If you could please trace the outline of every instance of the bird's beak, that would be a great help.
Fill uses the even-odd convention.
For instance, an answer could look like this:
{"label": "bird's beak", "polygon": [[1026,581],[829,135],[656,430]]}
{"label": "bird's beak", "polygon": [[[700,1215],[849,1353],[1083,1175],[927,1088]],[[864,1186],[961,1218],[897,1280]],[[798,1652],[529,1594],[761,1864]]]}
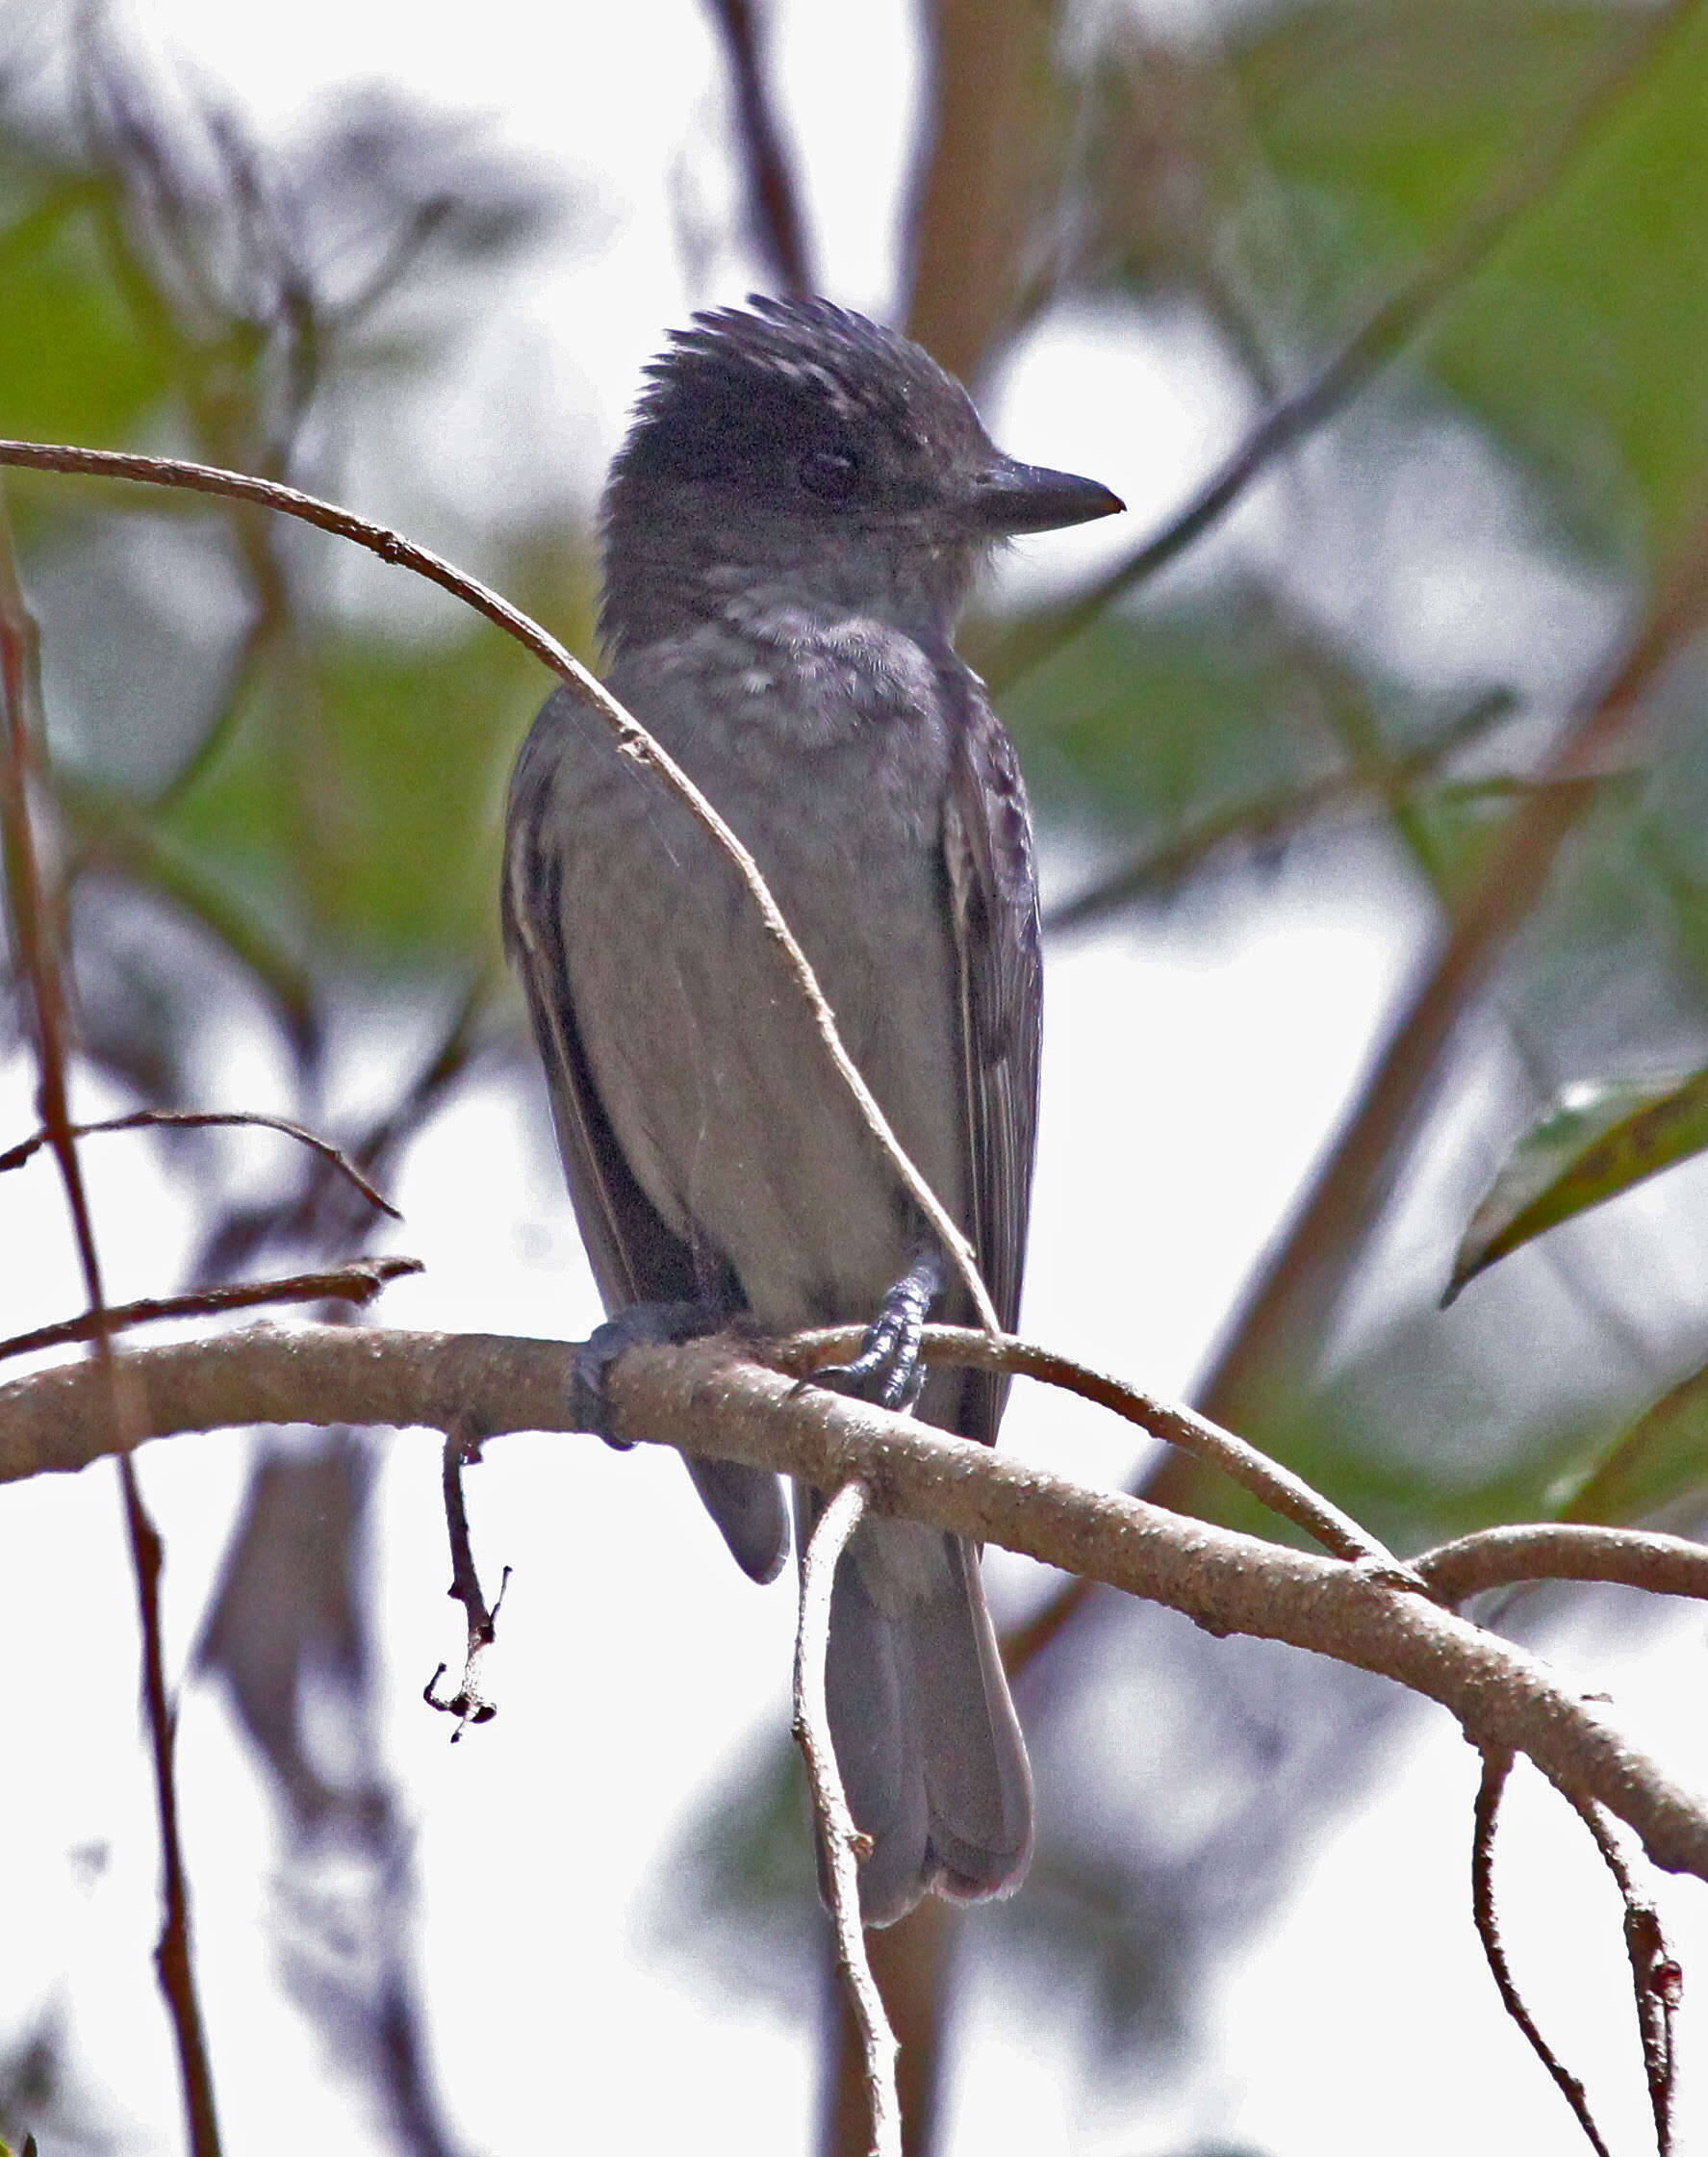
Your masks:
{"label": "bird's beak", "polygon": [[992,537],[1045,531],[1075,526],[1125,510],[1125,503],[1106,486],[1093,480],[1050,469],[1029,466],[1000,454],[974,476],[968,495],[972,521],[981,531]]}

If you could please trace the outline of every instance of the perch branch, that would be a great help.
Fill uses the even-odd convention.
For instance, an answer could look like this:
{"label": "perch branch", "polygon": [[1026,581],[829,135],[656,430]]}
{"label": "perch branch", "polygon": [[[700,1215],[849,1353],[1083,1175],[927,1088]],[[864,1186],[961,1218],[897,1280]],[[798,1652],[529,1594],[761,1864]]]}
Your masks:
{"label": "perch branch", "polygon": [[[1472,1743],[1524,1751],[1561,1789],[1594,1799],[1630,1826],[1659,1867],[1708,1879],[1708,1812],[1534,1656],[1447,1611],[1387,1568],[1317,1556],[1182,1516],[1117,1492],[1088,1488],[996,1451],[824,1391],[798,1392],[788,1375],[752,1363],[741,1344],[716,1339],[676,1348],[634,1348],[613,1364],[605,1381],[615,1435],[787,1474],[824,1490],[861,1480],[876,1513],[923,1521],[1181,1610],[1211,1631],[1274,1638],[1388,1677],[1449,1708]],[[135,1438],[268,1423],[347,1424],[486,1432],[566,1430],[574,1350],[570,1345],[495,1336],[396,1332],[353,1326],[306,1326],[289,1331],[260,1326],[127,1354]],[[122,1443],[101,1421],[91,1370],[68,1364],[0,1386],[0,1480],[82,1466]]]}

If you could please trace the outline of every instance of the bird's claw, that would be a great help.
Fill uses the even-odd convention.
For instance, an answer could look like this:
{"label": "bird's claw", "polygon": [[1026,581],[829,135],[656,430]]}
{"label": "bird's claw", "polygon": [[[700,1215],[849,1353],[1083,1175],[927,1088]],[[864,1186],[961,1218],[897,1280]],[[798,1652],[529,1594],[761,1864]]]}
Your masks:
{"label": "bird's claw", "polygon": [[906,1415],[917,1403],[927,1373],[919,1348],[925,1310],[915,1282],[909,1277],[887,1295],[855,1357],[848,1364],[820,1367],[804,1381]]}
{"label": "bird's claw", "polygon": [[611,1426],[611,1409],[604,1386],[609,1368],[628,1348],[641,1345],[673,1346],[718,1331],[730,1315],[723,1305],[707,1301],[659,1301],[629,1305],[597,1328],[585,1343],[575,1344],[570,1387],[570,1405],[574,1427],[597,1435],[617,1450],[626,1450],[631,1442],[616,1436]]}

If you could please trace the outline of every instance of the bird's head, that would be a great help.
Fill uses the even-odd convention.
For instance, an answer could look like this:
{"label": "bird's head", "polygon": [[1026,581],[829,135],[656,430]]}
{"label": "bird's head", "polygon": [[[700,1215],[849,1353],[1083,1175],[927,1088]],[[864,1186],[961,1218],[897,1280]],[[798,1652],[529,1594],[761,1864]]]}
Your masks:
{"label": "bird's head", "polygon": [[1018,463],[993,447],[964,389],[913,342],[827,301],[752,298],[748,308],[699,315],[652,366],[629,434],[613,466],[604,504],[606,577],[601,627],[608,642],[626,645],[749,610],[787,608],[873,614],[912,631],[948,629],[981,554],[1002,537],[1075,525],[1120,510],[1118,498],[1097,482]]}

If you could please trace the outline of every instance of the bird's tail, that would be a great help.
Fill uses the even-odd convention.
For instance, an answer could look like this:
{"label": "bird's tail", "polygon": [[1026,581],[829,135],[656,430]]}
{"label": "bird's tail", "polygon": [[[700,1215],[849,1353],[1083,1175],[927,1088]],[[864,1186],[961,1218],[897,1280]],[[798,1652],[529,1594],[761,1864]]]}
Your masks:
{"label": "bird's tail", "polygon": [[[894,1923],[931,1889],[956,1900],[975,1900],[1013,1890],[1024,1875],[1032,1848],[1032,1786],[1025,1747],[1007,1685],[982,1591],[977,1552],[963,1540],[913,1523],[870,1520],[860,1527],[838,1566],[832,1596],[826,1686],[832,1739],[854,1819],[874,1842],[860,1872],[861,1913],[868,1926]],[[802,1545],[821,1501],[802,1493]]]}

